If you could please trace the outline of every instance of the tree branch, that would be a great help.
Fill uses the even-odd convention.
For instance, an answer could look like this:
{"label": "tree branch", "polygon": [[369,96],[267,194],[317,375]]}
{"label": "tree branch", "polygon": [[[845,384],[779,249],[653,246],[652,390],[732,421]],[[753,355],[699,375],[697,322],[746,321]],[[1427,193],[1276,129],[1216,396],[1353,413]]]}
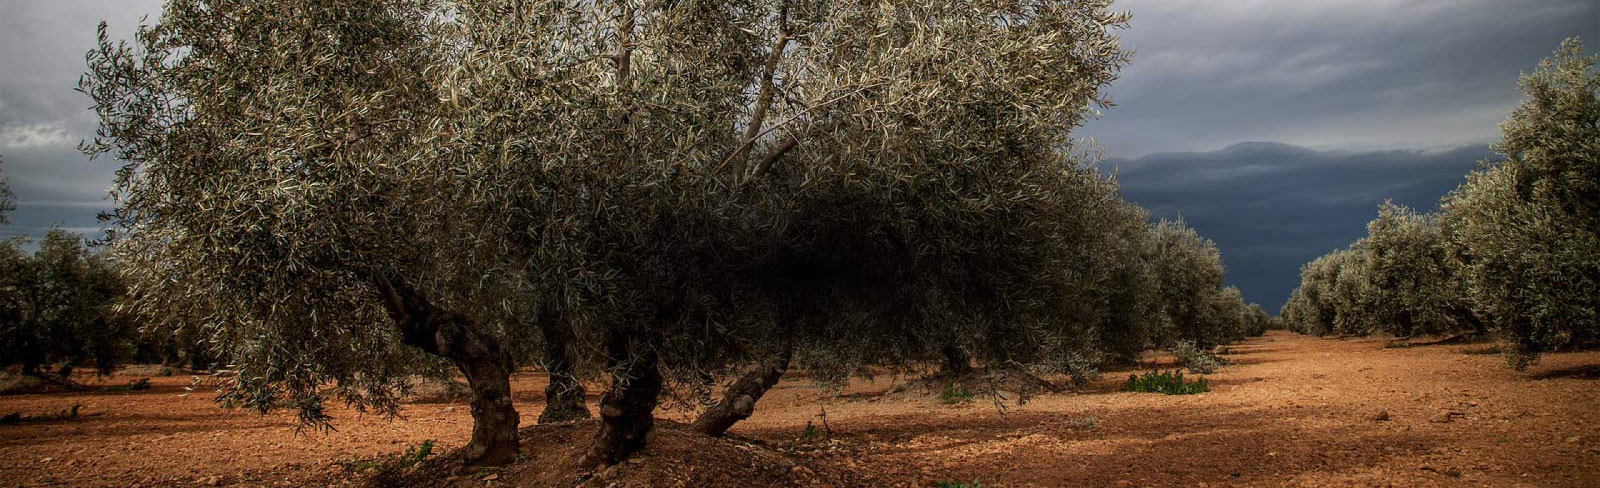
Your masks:
{"label": "tree branch", "polygon": [[[756,104],[746,131],[744,138],[748,140],[754,139],[761,130],[764,123],[764,119],[772,103],[774,87],[773,81],[778,63],[787,45],[791,40],[788,30],[787,18],[788,2],[784,2],[780,8],[779,19],[779,33],[765,63]],[[742,156],[748,146],[742,146],[735,154],[736,162],[734,169],[735,183],[741,180],[746,172],[746,159]]]}

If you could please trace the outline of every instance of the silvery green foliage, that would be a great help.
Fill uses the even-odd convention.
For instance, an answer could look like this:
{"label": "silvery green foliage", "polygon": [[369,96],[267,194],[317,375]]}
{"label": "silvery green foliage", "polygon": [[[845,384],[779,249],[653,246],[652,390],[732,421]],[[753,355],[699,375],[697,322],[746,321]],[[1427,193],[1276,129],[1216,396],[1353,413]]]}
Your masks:
{"label": "silvery green foliage", "polygon": [[1302,268],[1302,283],[1285,306],[1284,314],[1296,330],[1312,333],[1363,333],[1376,329],[1402,334],[1495,329],[1508,332],[1513,343],[1509,357],[1513,367],[1525,368],[1542,352],[1555,348],[1591,343],[1600,337],[1600,212],[1600,73],[1595,71],[1596,56],[1584,56],[1581,43],[1572,38],[1519,82],[1526,99],[1501,125],[1502,140],[1493,147],[1505,158],[1469,175],[1466,182],[1443,199],[1440,215],[1419,215],[1409,209],[1386,204],[1368,228],[1370,235],[1350,248],[1320,257]]}
{"label": "silvery green foliage", "polygon": [[374,276],[403,276],[450,304],[484,299],[480,291],[497,280],[474,247],[459,247],[460,235],[473,236],[474,222],[451,219],[466,202],[448,202],[434,191],[456,174],[439,162],[417,157],[418,134],[427,130],[440,97],[426,81],[439,58],[434,31],[442,17],[434,2],[423,0],[242,1],[170,0],[157,23],[140,28],[131,43],[112,43],[101,26],[100,46],[88,54],[89,68],[79,88],[93,99],[102,125],[85,152],[114,157],[123,164],[114,184],[119,230],[113,237],[113,250],[129,280],[133,305],[160,332],[197,327],[234,374],[225,385],[222,400],[263,410],[286,403],[299,407],[305,421],[323,421],[322,400],[335,396],[362,408],[392,411],[405,376],[432,361],[399,343],[371,288]]}
{"label": "silvery green foliage", "polygon": [[1301,284],[1292,294],[1284,309],[1284,314],[1297,332],[1319,335],[1350,332],[1363,330],[1368,325],[1361,315],[1361,301],[1367,266],[1364,245],[1359,242],[1349,248],[1337,250],[1319,257],[1301,267]]}
{"label": "silvery green foliage", "polygon": [[1501,125],[1502,139],[1493,147],[1504,159],[1468,176],[1468,181],[1444,199],[1443,212],[1450,243],[1456,248],[1476,306],[1514,339],[1511,364],[1519,369],[1528,366],[1544,350],[1591,342],[1600,337],[1600,218],[1600,73],[1595,70],[1596,56],[1584,56],[1581,42],[1570,38],[1519,83],[1525,99]]}
{"label": "silvery green foliage", "polygon": [[1444,240],[1444,235],[1436,216],[1418,213],[1407,207],[1386,203],[1380,207],[1378,218],[1368,223],[1366,243],[1371,295],[1363,303],[1369,307],[1375,329],[1402,337],[1423,334],[1437,334],[1472,328],[1465,315],[1471,311],[1464,282]]}
{"label": "silvery green foliage", "polygon": [[1331,297],[1337,312],[1333,326],[1334,333],[1350,335],[1363,335],[1371,332],[1376,328],[1369,302],[1375,294],[1372,286],[1370,252],[1364,239],[1352,245],[1343,258],[1348,260],[1338,266],[1331,287]]}
{"label": "silvery green foliage", "polygon": [[1002,360],[1036,364],[1079,358],[1099,308],[1077,295],[1104,277],[1106,213],[1122,205],[1112,186],[1084,168],[1070,132],[1086,120],[1127,58],[1110,30],[1127,22],[1104,1],[890,2],[857,5],[818,1],[654,2],[352,0],[276,2],[176,0],[129,45],[103,41],[80,88],[95,99],[101,134],[86,150],[128,162],[117,178],[118,255],[128,262],[136,306],[169,327],[201,328],[238,375],[224,397],[263,409],[287,398],[314,421],[330,395],[364,408],[392,409],[404,376],[432,362],[400,343],[371,290],[374,277],[398,277],[507,341],[523,341],[528,311],[551,306],[576,325],[585,351],[612,334],[659,353],[670,376],[696,382],[705,370],[738,366],[793,345],[823,376],[922,359],[951,341],[980,345]]}
{"label": "silvery green foliage", "polygon": [[1101,285],[1095,287],[1104,304],[1105,310],[1099,326],[1097,335],[1099,346],[1111,360],[1126,364],[1138,361],[1142,352],[1150,346],[1153,337],[1165,319],[1156,257],[1159,250],[1147,223],[1148,213],[1144,209],[1130,204],[1123,206],[1121,219],[1116,227],[1105,233],[1110,244],[1106,254],[1105,276]]}
{"label": "silvery green foliage", "polygon": [[1213,242],[1201,236],[1182,221],[1163,220],[1150,229],[1156,246],[1155,264],[1159,278],[1161,302],[1164,308],[1165,323],[1156,329],[1153,340],[1157,346],[1169,347],[1181,340],[1186,340],[1202,348],[1210,348],[1227,340],[1224,330],[1234,324],[1221,323],[1214,308],[1217,302],[1214,295],[1221,291],[1224,270],[1219,251]]}
{"label": "silvery green foliage", "polygon": [[1249,337],[1254,337],[1263,335],[1268,330],[1274,326],[1274,318],[1257,303],[1250,303],[1244,310],[1245,335]]}
{"label": "silvery green foliage", "polygon": [[1199,374],[1211,374],[1224,364],[1224,361],[1209,350],[1197,347],[1193,342],[1185,340],[1179,340],[1172,346],[1172,352],[1178,364],[1192,373]]}
{"label": "silvery green foliage", "polygon": [[[737,366],[798,342],[797,363],[838,374],[925,357],[949,340],[1038,356],[1040,345],[1023,330],[1063,326],[1050,312],[1070,305],[1061,297],[1077,255],[1092,252],[1079,230],[1094,227],[1109,193],[1093,174],[1081,168],[1069,132],[1085,120],[1126,58],[1108,29],[1126,21],[1103,2],[894,2],[860,5],[825,2],[464,2],[451,38],[459,40],[439,90],[451,114],[436,144],[442,156],[496,184],[472,184],[464,190],[496,194],[467,200],[506,201],[515,215],[538,217],[495,224],[528,232],[517,253],[537,250],[529,259],[530,284],[575,297],[568,308],[605,327],[651,338],[673,376],[697,379],[699,371]],[[561,292],[574,276],[582,278],[584,295]]]}

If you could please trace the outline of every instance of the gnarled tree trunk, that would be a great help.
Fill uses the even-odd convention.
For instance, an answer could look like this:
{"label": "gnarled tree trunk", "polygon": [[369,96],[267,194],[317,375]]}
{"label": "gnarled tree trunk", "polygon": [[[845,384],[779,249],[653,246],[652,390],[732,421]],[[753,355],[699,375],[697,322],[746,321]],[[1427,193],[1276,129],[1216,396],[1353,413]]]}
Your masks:
{"label": "gnarled tree trunk", "polygon": [[971,356],[963,349],[954,345],[947,345],[942,348],[941,352],[944,358],[941,375],[950,378],[955,378],[971,374],[974,370],[971,363]]}
{"label": "gnarled tree trunk", "polygon": [[560,315],[547,307],[539,312],[539,326],[543,337],[546,366],[550,381],[544,391],[546,404],[538,420],[539,424],[565,422],[589,418],[590,414],[585,405],[586,393],[581,383],[575,375],[576,360],[572,345],[576,338],[572,326]]}
{"label": "gnarled tree trunk", "polygon": [[693,430],[712,436],[721,436],[736,423],[750,417],[753,413],[755,405],[765,393],[773,387],[787,370],[792,356],[792,349],[785,348],[778,356],[764,362],[741,377],[727,388],[721,400],[715,405],[697,417],[691,426]]}
{"label": "gnarled tree trunk", "polygon": [[405,344],[448,359],[464,374],[472,393],[470,405],[474,423],[471,439],[466,449],[464,461],[469,465],[504,465],[514,461],[518,452],[518,414],[513,407],[508,379],[515,366],[510,352],[498,338],[480,329],[466,316],[439,308],[405,283],[385,278],[375,280],[378,291]]}
{"label": "gnarled tree trunk", "polygon": [[580,465],[588,469],[619,463],[635,452],[643,448],[653,425],[653,411],[658,403],[663,384],[656,351],[643,341],[634,341],[623,331],[611,331],[606,339],[607,362],[612,378],[612,385],[601,396],[599,408],[601,421],[590,450]]}

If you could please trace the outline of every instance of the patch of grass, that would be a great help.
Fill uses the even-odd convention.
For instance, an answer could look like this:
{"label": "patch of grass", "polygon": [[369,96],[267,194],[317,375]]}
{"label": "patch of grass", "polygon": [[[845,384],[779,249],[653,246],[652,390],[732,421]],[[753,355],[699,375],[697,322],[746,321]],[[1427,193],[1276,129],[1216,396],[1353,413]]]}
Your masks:
{"label": "patch of grass", "polygon": [[949,405],[962,404],[969,402],[976,396],[964,387],[957,387],[952,383],[948,383],[940,394],[939,399],[941,403]]}
{"label": "patch of grass", "polygon": [[1131,375],[1123,387],[1124,391],[1159,393],[1173,395],[1195,394],[1209,391],[1208,382],[1203,378],[1188,382],[1184,380],[1183,371],[1155,371],[1149,372],[1142,376],[1136,375]]}
{"label": "patch of grass", "polygon": [[1504,348],[1498,345],[1492,345],[1480,347],[1462,349],[1460,353],[1472,355],[1496,355],[1504,353]]}
{"label": "patch of grass", "polygon": [[14,412],[0,417],[0,425],[17,424],[28,422],[44,422],[74,419],[79,417],[80,404],[75,404],[69,408],[54,412],[50,412],[36,415],[24,415],[19,412]]}
{"label": "patch of grass", "polygon": [[942,481],[936,482],[935,487],[938,488],[982,488],[981,482],[976,479],[969,481]]}

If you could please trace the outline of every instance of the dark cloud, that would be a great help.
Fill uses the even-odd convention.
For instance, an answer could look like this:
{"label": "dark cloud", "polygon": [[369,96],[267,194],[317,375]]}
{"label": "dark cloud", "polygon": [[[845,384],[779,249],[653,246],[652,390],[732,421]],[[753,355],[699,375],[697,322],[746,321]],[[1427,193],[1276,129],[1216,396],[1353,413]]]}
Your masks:
{"label": "dark cloud", "polygon": [[1241,289],[1246,298],[1274,311],[1298,282],[1299,265],[1332,249],[1345,246],[1365,233],[1365,224],[1375,216],[1377,206],[1386,200],[1424,210],[1437,209],[1439,198],[1461,183],[1479,161],[1493,157],[1485,145],[1437,151],[1318,151],[1288,144],[1251,142],[1238,144],[1219,151],[1160,153],[1134,159],[1113,159],[1102,162],[1102,171],[1116,174],[1126,197],[1151,210],[1156,218],[1182,218],[1204,235],[1218,243],[1228,268],[1227,281]]}
{"label": "dark cloud", "polygon": [[1493,141],[1497,124],[1517,101],[1516,77],[1553,51],[1562,39],[1576,34],[1600,43],[1600,2],[1589,0],[1503,1],[1499,0],[1121,0],[1116,6],[1134,13],[1131,29],[1122,32],[1125,47],[1137,50],[1132,63],[1110,91],[1118,105],[1085,129],[1114,157],[1134,157],[1155,152],[1216,149],[1239,141],[1272,140],[1321,149],[1445,148]]}
{"label": "dark cloud", "polygon": [[141,17],[159,12],[159,0],[0,0],[0,73],[0,157],[5,160],[0,169],[14,191],[19,204],[8,225],[0,227],[0,238],[43,235],[54,224],[85,234],[96,234],[100,226],[96,215],[111,206],[104,198],[117,164],[108,160],[90,161],[75,148],[79,142],[92,136],[96,124],[87,97],[74,91],[78,77],[85,71],[84,54],[96,45],[96,28],[101,19],[110,22],[109,33],[120,38],[130,37]]}

